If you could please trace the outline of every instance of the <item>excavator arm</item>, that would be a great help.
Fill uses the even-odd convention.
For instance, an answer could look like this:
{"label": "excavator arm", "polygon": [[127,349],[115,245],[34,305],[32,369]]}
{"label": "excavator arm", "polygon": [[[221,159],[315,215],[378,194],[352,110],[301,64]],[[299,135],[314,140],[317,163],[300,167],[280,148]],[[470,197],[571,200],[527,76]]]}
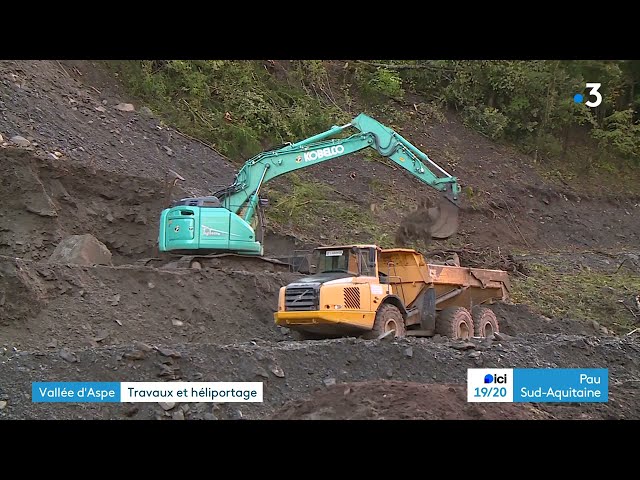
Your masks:
{"label": "excavator arm", "polygon": [[[344,126],[333,126],[331,129],[302,141],[271,151],[263,152],[247,161],[237,175],[234,184],[213,194],[222,202],[223,206],[236,214],[240,214],[246,222],[251,223],[259,198],[259,192],[262,185],[275,177],[330,160],[348,155],[367,148],[373,148],[382,156],[388,158],[424,183],[442,192],[453,207],[447,209],[447,218],[455,220],[460,189],[456,179],[432,161],[422,152],[400,135],[367,115],[361,114]],[[331,138],[349,128],[355,128],[360,132],[345,138]],[[427,165],[442,175],[438,177]]]}
{"label": "excavator arm", "polygon": [[[211,197],[178,200],[161,214],[158,242],[160,251],[194,251],[205,252],[228,251],[262,256],[263,246],[252,226],[258,208],[260,189],[264,184],[281,175],[351,154],[366,148],[372,148],[426,184],[441,192],[444,198],[437,207],[427,210],[432,224],[431,230],[433,238],[447,238],[457,231],[458,221],[458,197],[460,190],[457,180],[432,161],[429,157],[397,133],[365,114],[360,114],[346,125],[333,127],[326,131],[301,141],[276,149],[263,152],[248,160],[238,172],[232,185],[218,191]],[[332,138],[352,127],[359,132],[344,138]]]}

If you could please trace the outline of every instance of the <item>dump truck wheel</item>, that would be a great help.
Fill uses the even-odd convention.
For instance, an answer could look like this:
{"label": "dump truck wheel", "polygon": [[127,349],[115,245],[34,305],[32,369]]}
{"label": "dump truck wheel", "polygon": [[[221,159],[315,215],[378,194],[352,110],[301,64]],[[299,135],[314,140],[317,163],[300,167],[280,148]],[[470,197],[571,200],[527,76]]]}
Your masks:
{"label": "dump truck wheel", "polygon": [[472,310],[472,314],[474,326],[474,335],[478,337],[490,337],[495,333],[499,332],[499,326],[497,318],[493,311],[486,307],[475,306]]}
{"label": "dump truck wheel", "polygon": [[377,312],[372,330],[363,336],[365,339],[378,338],[382,335],[390,331],[395,331],[394,337],[405,337],[406,331],[403,315],[396,306],[387,303],[380,306]]}
{"label": "dump truck wheel", "polygon": [[460,307],[449,307],[442,310],[438,315],[436,319],[436,333],[454,339],[468,339],[474,335],[473,319],[470,313],[466,308]]}

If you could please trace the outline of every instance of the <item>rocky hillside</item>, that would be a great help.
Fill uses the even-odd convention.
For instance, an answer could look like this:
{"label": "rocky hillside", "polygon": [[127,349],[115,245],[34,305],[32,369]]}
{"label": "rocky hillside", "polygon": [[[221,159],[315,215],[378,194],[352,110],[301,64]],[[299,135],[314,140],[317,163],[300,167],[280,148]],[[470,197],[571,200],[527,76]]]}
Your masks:
{"label": "rocky hillside", "polygon": [[[471,130],[452,112],[435,121],[412,106],[398,105],[393,116],[380,117],[461,180],[465,193],[460,235],[448,242],[431,245],[431,250],[457,249],[464,264],[508,269],[514,286],[513,303],[493,306],[501,322],[503,337],[464,344],[443,338],[384,341],[349,339],[297,342],[288,330],[273,327],[277,289],[298,275],[268,263],[222,261],[195,269],[155,261],[158,214],[172,197],[210,193],[215,185],[229,184],[239,165],[201,139],[195,139],[139,97],[129,95],[117,76],[98,62],[0,61],[0,160],[4,173],[0,182],[0,418],[123,419],[356,418],[639,418],[640,404],[637,391],[640,270],[638,199],[613,188],[592,192],[577,183],[549,179],[528,156]],[[268,191],[273,204],[267,250],[276,253],[314,244],[342,241],[389,241],[400,217],[433,191],[379,159],[358,154],[324,168],[311,167],[301,176],[275,181]],[[610,368],[610,402],[602,405],[510,405],[490,410],[462,405],[466,369],[474,366]],[[204,404],[35,404],[30,401],[31,381],[97,381],[264,381],[266,401],[261,405]],[[95,266],[48,263],[48,258],[68,235],[89,233],[105,244],[112,254],[112,264]]]}

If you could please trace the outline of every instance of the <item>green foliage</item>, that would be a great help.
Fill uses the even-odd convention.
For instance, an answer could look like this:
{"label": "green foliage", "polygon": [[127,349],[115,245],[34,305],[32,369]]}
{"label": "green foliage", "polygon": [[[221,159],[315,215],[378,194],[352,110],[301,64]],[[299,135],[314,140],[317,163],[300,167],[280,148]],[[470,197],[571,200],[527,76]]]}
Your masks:
{"label": "green foliage", "polygon": [[373,91],[392,98],[402,98],[404,91],[402,87],[402,80],[396,72],[382,68],[377,70],[370,81],[370,85]]}
{"label": "green foliage", "polygon": [[323,62],[311,61],[296,65],[289,71],[284,71],[285,81],[276,77],[276,68],[267,62],[218,60],[195,61],[191,60],[172,60],[168,61],[112,61],[107,64],[117,72],[131,92],[146,101],[152,109],[185,132],[209,142],[227,156],[238,157],[238,163],[275,144],[302,139],[325,129],[336,121],[344,119],[344,113],[328,99],[320,95],[308,95],[311,87],[320,92],[327,82]]}
{"label": "green foliage", "polygon": [[373,242],[384,237],[381,232],[381,227],[370,211],[360,205],[356,205],[346,202],[340,197],[336,198],[334,190],[326,184],[310,180],[300,174],[292,173],[287,176],[287,180],[290,185],[285,188],[267,188],[268,195],[272,203],[266,210],[267,219],[271,225],[277,225],[281,228],[295,232],[303,232],[308,225],[326,225],[328,234],[339,237],[330,239],[340,243],[351,243],[359,241]]}
{"label": "green foliage", "polygon": [[[529,152],[536,152],[536,158],[550,158],[566,155],[566,133],[571,127],[586,126],[592,129],[592,135],[598,142],[601,154],[614,155],[640,163],[640,153],[638,146],[640,91],[640,61],[567,61],[551,60],[520,61],[512,60],[484,61],[405,61],[401,71],[403,83],[411,85],[415,92],[435,101],[443,102],[459,111],[468,126],[495,140],[502,139],[515,142]],[[588,99],[587,81],[601,83],[602,104],[595,109],[573,102],[574,93],[581,93]],[[386,62],[389,66],[398,68],[398,62]]]}
{"label": "green foliage", "polygon": [[469,106],[464,108],[462,115],[463,120],[465,125],[475,129],[484,135],[494,140],[502,138],[505,128],[510,120],[507,117],[495,108],[489,107],[480,108],[473,106]]}
{"label": "green foliage", "polygon": [[414,109],[422,115],[424,119],[439,123],[443,123],[446,122],[446,117],[444,112],[442,103],[436,100],[428,102],[420,102],[414,104]]}
{"label": "green foliage", "polygon": [[357,86],[360,88],[361,95],[372,101],[394,99],[398,100],[403,98],[405,92],[403,87],[403,83],[399,74],[395,71],[384,68],[376,68],[372,70],[368,68],[359,66],[355,68],[355,78]]}
{"label": "green foliage", "polygon": [[615,274],[606,274],[588,270],[574,273],[559,273],[552,267],[534,264],[530,267],[531,273],[527,278],[514,277],[512,298],[514,302],[528,304],[540,313],[553,317],[568,317],[584,320],[595,320],[618,333],[625,333],[635,327],[635,318],[618,300],[629,296],[629,292],[640,291],[640,278],[636,275],[621,271]]}
{"label": "green foliage", "polygon": [[591,135],[598,140],[602,150],[611,150],[613,153],[632,160],[638,165],[640,165],[640,124],[633,122],[633,109],[617,111],[604,119],[602,128],[596,127],[591,131]]}
{"label": "green foliage", "polygon": [[[173,60],[168,61],[107,61],[133,94],[141,98],[162,118],[182,131],[210,143],[240,164],[246,159],[271,146],[304,138],[324,130],[331,125],[346,122],[355,114],[368,109],[395,125],[403,125],[407,116],[406,108],[398,108],[411,93],[411,104],[423,121],[445,122],[444,107],[458,110],[465,124],[493,140],[513,143],[549,168],[577,168],[592,173],[595,168],[612,172],[625,170],[627,164],[640,166],[640,129],[638,108],[640,104],[640,61],[482,60],[392,60],[337,62],[314,60],[285,61]],[[600,82],[603,101],[599,107],[591,108],[573,101],[573,94],[580,93],[589,97],[585,82]],[[590,133],[594,145],[588,155],[578,155],[577,142],[569,135],[575,128]]]}

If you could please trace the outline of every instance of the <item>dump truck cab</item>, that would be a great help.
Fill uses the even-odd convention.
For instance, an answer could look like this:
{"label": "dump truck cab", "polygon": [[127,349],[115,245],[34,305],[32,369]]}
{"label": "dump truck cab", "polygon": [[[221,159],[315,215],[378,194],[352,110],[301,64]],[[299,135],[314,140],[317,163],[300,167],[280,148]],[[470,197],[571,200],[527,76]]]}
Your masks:
{"label": "dump truck cab", "polygon": [[291,328],[304,338],[327,338],[349,335],[359,335],[369,338],[379,337],[390,332],[399,337],[407,335],[431,336],[437,333],[454,338],[468,338],[474,336],[487,336],[499,330],[498,322],[493,312],[483,305],[508,298],[510,285],[507,273],[503,271],[460,267],[454,265],[428,264],[420,253],[411,249],[382,249],[375,245],[350,245],[316,248],[310,256],[310,274],[279,289],[278,310],[274,314],[275,324]]}
{"label": "dump truck cab", "polygon": [[310,274],[280,289],[278,311],[276,315],[276,323],[286,326],[291,326],[298,331],[330,337],[361,333],[370,330],[378,305],[391,291],[391,285],[382,285],[379,277],[378,262],[380,248],[374,245],[350,245],[346,246],[324,247],[316,248],[311,255],[309,262]]}

